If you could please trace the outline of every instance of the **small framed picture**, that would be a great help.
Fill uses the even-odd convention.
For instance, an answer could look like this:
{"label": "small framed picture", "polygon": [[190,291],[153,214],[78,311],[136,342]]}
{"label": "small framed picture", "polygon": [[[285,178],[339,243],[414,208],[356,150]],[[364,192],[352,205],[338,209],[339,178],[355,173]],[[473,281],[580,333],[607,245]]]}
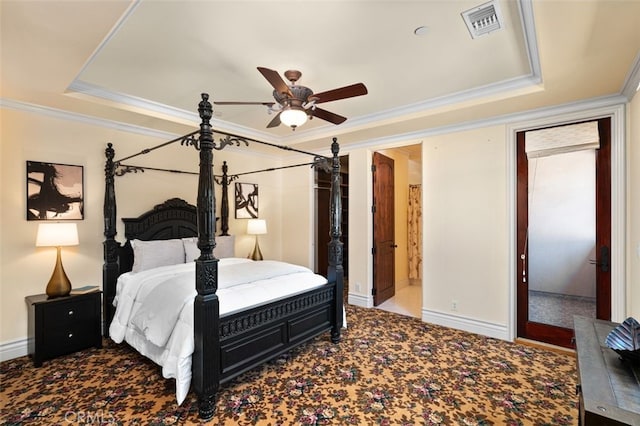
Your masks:
{"label": "small framed picture", "polygon": [[258,184],[235,182],[235,219],[245,219],[258,218]]}
{"label": "small framed picture", "polygon": [[84,209],[83,166],[60,164],[32,161],[27,161],[26,165],[27,183],[27,220],[84,220]]}

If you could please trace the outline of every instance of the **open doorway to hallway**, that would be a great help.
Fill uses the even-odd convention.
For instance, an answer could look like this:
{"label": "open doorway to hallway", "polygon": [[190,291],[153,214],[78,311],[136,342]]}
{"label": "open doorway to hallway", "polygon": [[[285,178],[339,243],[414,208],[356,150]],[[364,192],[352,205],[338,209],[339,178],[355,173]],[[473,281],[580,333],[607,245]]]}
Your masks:
{"label": "open doorway to hallway", "polygon": [[395,289],[394,296],[380,304],[376,308],[409,316],[420,318],[423,304],[422,289],[422,153],[421,144],[417,144],[376,151],[394,160],[394,213],[395,243],[397,247],[395,251]]}

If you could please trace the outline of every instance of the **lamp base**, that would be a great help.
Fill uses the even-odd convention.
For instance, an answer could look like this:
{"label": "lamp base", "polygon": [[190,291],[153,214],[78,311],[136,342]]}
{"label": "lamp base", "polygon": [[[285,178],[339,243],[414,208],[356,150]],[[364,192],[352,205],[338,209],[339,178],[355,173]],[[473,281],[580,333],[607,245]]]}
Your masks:
{"label": "lamp base", "polygon": [[49,298],[68,296],[72,288],[61,261],[61,247],[57,246],[57,254],[56,265],[46,288],[46,293]]}
{"label": "lamp base", "polygon": [[258,243],[258,239],[256,235],[256,240],[254,249],[249,258],[255,261],[259,261],[263,260],[263,256],[260,249]]}

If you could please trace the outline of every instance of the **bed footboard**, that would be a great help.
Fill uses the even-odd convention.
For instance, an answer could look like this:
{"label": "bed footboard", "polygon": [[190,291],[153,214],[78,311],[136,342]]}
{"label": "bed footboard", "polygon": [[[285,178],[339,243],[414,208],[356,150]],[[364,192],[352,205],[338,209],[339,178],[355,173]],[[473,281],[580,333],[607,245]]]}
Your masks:
{"label": "bed footboard", "polygon": [[249,370],[254,368],[331,329],[334,315],[335,283],[330,283],[317,289],[222,318],[220,324],[220,355],[221,383],[226,382]]}

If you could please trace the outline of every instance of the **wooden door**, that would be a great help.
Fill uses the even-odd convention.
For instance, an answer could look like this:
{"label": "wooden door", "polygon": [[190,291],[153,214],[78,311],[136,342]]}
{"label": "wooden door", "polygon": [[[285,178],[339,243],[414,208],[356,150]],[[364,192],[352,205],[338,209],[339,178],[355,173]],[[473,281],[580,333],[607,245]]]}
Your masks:
{"label": "wooden door", "polygon": [[[535,307],[531,299],[529,278],[531,274],[530,267],[529,236],[530,222],[529,201],[531,197],[529,161],[525,152],[525,133],[521,132],[517,134],[517,266],[517,336],[573,349],[573,327],[556,325],[532,319],[530,310]],[[609,117],[598,120],[598,130],[600,141],[600,148],[595,150],[595,232],[595,245],[593,255],[583,260],[592,265],[595,281],[595,309],[592,315],[601,320],[610,320],[611,312],[611,292],[609,251],[611,238],[611,159],[611,125]],[[558,240],[559,244],[571,245],[570,241]],[[558,204],[564,201],[558,199]]]}
{"label": "wooden door", "polygon": [[394,160],[374,151],[372,168],[373,184],[373,204],[372,208],[373,218],[373,285],[374,307],[395,295],[395,241],[394,228],[395,224],[394,199]]}

